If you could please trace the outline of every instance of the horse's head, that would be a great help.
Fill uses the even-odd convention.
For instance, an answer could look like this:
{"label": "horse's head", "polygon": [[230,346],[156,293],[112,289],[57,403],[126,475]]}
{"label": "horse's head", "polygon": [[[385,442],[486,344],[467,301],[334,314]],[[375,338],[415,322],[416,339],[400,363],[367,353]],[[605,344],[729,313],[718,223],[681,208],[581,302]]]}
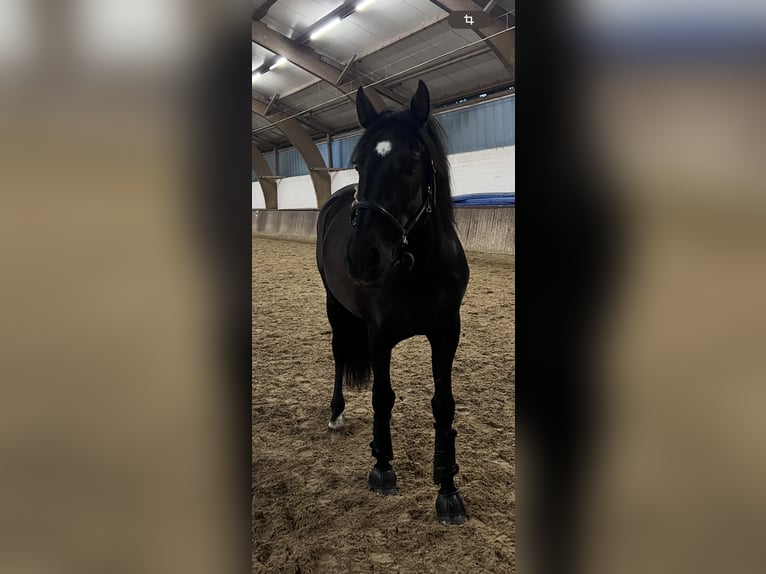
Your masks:
{"label": "horse's head", "polygon": [[430,96],[426,85],[420,81],[416,92],[412,98],[409,109],[399,112],[377,112],[360,87],[355,98],[359,122],[366,130],[355,149],[352,160],[360,176],[352,212],[352,223],[354,227],[346,252],[347,268],[353,280],[364,285],[378,284],[390,270],[402,261],[412,232],[424,224],[433,207],[434,165],[426,131],[431,109]]}

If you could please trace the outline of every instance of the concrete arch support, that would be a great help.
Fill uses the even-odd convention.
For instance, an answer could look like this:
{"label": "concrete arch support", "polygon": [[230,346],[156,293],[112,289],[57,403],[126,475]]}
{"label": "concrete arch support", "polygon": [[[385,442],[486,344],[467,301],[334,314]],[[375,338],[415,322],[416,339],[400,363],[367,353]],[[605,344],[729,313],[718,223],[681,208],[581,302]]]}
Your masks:
{"label": "concrete arch support", "polygon": [[[309,169],[309,173],[314,187],[317,200],[317,205],[320,209],[331,196],[331,179],[323,158],[316,144],[312,139],[309,134],[297,120],[288,116],[282,112],[275,112],[268,115],[269,120],[275,122],[274,127],[278,128],[288,139],[301,155]],[[252,99],[252,111],[266,119],[266,105],[258,99]]]}
{"label": "concrete arch support", "polygon": [[266,209],[278,209],[278,200],[277,185],[270,168],[263,155],[254,144],[252,147],[252,165],[257,177],[263,193],[265,201]]}
{"label": "concrete arch support", "polygon": [[[331,179],[323,158],[317,146],[303,127],[294,119],[288,119],[278,124],[280,129],[300,153],[309,169],[309,173],[314,187],[317,200],[317,205],[320,209],[331,196]],[[319,170],[311,168],[320,168]]]}

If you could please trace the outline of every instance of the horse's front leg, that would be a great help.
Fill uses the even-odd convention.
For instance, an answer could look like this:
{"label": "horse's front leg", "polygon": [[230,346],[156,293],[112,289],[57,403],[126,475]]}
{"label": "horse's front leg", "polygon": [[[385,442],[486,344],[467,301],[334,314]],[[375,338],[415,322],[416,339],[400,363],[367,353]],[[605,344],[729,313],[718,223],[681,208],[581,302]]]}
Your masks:
{"label": "horse's front leg", "polygon": [[390,365],[392,346],[379,338],[371,335],[369,338],[373,375],[372,401],[374,414],[373,425],[373,439],[370,446],[376,462],[369,476],[368,481],[370,488],[378,494],[388,495],[397,493],[395,473],[390,463],[393,458],[392,443],[390,429],[391,412],[395,401],[395,394],[392,388],[390,378]]}
{"label": "horse's front leg", "polygon": [[457,313],[453,318],[442,324],[427,336],[432,348],[432,367],[435,384],[435,392],[432,399],[432,410],[435,421],[434,481],[440,488],[436,503],[437,517],[441,522],[451,524],[463,524],[466,519],[466,509],[461,496],[454,483],[454,477],[458,472],[459,468],[456,462],[455,447],[455,438],[457,433],[452,427],[455,410],[455,403],[452,392],[451,378],[453,362],[460,336],[460,317]]}

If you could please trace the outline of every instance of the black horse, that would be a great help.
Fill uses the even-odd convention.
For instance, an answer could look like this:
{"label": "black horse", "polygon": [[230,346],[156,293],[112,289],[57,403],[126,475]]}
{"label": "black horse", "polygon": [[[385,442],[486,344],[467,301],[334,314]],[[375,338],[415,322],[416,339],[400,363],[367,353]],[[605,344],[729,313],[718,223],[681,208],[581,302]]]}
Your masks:
{"label": "black horse", "polygon": [[465,505],[453,481],[458,471],[455,455],[455,431],[452,427],[455,409],[451,373],[460,334],[460,307],[468,283],[469,268],[455,228],[448,167],[441,131],[431,114],[430,96],[426,85],[421,81],[407,111],[378,113],[360,88],[355,101],[360,124],[366,129],[351,158],[359,176],[359,183],[337,191],[319,212],[317,234],[317,264],[326,290],[328,318],[332,328],[332,350],[335,363],[335,380],[329,433],[342,429],[345,403],[342,391],[343,381],[359,388],[369,381],[370,367],[373,373],[372,401],[374,412],[372,454],[376,461],[368,480],[370,488],[379,494],[396,494],[396,476],[390,462],[393,458],[390,424],[395,395],[390,382],[390,362],[393,346],[415,335],[426,335],[431,345],[435,392],[431,402],[435,425],[434,483],[441,485],[435,506],[441,523],[462,524],[466,519]]}

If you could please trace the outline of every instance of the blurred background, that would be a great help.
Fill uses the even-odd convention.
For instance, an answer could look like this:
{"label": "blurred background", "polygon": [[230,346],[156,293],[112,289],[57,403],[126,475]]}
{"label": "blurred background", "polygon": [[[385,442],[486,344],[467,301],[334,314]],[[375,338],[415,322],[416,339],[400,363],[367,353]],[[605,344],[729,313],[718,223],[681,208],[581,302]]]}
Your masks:
{"label": "blurred background", "polygon": [[[766,480],[766,385],[766,299],[766,33],[766,4],[755,2],[646,2],[585,0],[567,4],[560,18],[579,60],[569,75],[571,90],[563,99],[573,120],[573,138],[610,207],[611,234],[602,241],[618,246],[587,334],[589,344],[582,358],[597,421],[592,440],[578,456],[584,474],[573,493],[582,511],[577,537],[582,572],[760,572],[766,568],[765,553],[758,534],[766,525],[766,497],[761,486]],[[519,45],[520,60],[528,56]]]}
{"label": "blurred background", "polygon": [[[71,0],[55,2],[3,0],[0,6],[0,279],[2,285],[0,362],[0,572],[225,572],[249,569],[249,506],[235,507],[249,492],[249,435],[236,435],[239,418],[246,434],[249,411],[249,204],[250,168],[248,119],[249,5],[233,2]],[[243,213],[239,252],[220,223],[236,224],[236,213]],[[242,253],[240,282],[228,262]],[[238,340],[232,300],[241,303]],[[245,398],[238,410],[231,401],[241,387]],[[240,68],[241,88],[231,71]]]}
{"label": "blurred background", "polygon": [[[249,2],[3,0],[0,4],[0,275],[3,295],[0,310],[0,572],[226,572],[248,567],[250,506],[234,496],[248,488],[250,460],[237,462],[250,445],[231,429],[240,416],[247,431],[249,407],[249,258],[251,113],[246,70],[252,58]],[[761,533],[766,530],[765,374],[766,120],[764,68],[766,13],[762,2],[654,2],[579,0],[547,14],[566,28],[580,57],[572,90],[580,142],[606,186],[625,240],[593,331],[587,361],[603,423],[587,454],[586,479],[577,494],[583,504],[582,559],[588,572],[763,572],[766,562]],[[537,59],[535,38],[519,48],[519,62]],[[518,163],[519,176],[536,167]],[[243,235],[233,224],[241,211]]]}

